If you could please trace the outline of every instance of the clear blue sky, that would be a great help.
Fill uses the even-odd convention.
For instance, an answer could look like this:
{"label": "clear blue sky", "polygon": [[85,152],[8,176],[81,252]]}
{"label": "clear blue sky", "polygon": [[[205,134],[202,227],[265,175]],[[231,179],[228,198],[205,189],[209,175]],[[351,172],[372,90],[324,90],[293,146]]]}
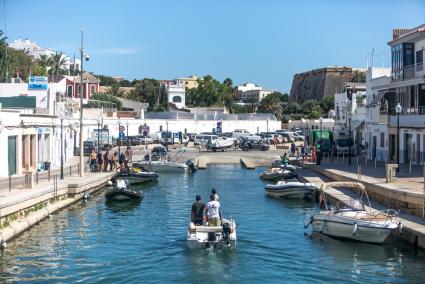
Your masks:
{"label": "clear blue sky", "polygon": [[425,0],[366,0],[326,1],[300,0],[294,1],[272,0],[212,0],[208,1],[192,0],[110,1],[0,0],[0,29],[4,29],[4,16],[3,1],[6,1],[8,39],[27,38],[41,45],[63,51],[69,55],[78,54],[81,26],[85,31],[85,46],[92,60],[86,65],[89,71],[114,76],[123,76],[129,79],[146,77],[168,79],[195,74],[201,76],[209,74],[221,80],[229,76],[235,83],[254,82],[270,89],[289,91],[294,73],[331,65],[366,67],[366,54],[375,48],[375,64],[382,66],[382,61],[389,67],[390,57],[389,48],[386,43],[391,39],[392,29],[396,27],[414,27],[425,23]]}

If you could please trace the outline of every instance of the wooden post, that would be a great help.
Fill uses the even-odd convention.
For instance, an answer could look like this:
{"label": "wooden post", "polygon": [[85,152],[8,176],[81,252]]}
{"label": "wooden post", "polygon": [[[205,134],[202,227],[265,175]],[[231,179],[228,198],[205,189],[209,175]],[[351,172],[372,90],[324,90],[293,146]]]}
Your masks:
{"label": "wooden post", "polygon": [[9,193],[11,191],[12,185],[12,179],[10,173],[9,175]]}

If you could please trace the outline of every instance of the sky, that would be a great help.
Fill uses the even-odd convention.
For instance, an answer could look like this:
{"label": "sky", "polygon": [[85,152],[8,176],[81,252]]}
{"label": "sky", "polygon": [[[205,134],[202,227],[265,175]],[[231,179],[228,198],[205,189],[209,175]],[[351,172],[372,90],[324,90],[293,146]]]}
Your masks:
{"label": "sky", "polygon": [[79,56],[80,40],[80,28],[84,28],[84,48],[91,58],[84,69],[99,74],[124,77],[130,80],[137,78],[173,79],[193,75],[202,76],[211,75],[221,81],[228,77],[236,84],[251,82],[259,84],[268,89],[289,92],[294,74],[327,66],[349,66],[366,68],[367,58],[370,66],[372,49],[375,55],[375,66],[390,66],[390,50],[386,42],[391,40],[393,28],[412,28],[425,23],[425,0],[299,0],[295,1],[273,0],[122,0],[118,1],[96,0],[59,1],[55,0],[0,0],[0,29],[5,30],[9,39],[26,38],[44,47],[52,48],[72,56]]}

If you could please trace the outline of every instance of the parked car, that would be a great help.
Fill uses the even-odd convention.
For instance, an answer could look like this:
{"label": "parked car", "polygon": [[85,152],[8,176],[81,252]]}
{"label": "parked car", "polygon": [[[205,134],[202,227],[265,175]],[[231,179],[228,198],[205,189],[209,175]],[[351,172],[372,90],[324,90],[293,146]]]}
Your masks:
{"label": "parked car", "polygon": [[288,132],[278,132],[280,136],[281,135],[285,140],[285,144],[286,143],[294,142],[295,140],[292,134]]}
{"label": "parked car", "polygon": [[292,132],[293,135],[296,140],[300,141],[304,141],[305,137],[302,135],[301,135],[297,132]]}
{"label": "parked car", "polygon": [[146,142],[147,146],[148,144],[152,144],[153,142],[153,140],[151,136],[149,135],[145,136],[147,137],[142,136],[138,136],[136,137],[140,140],[140,144],[138,145],[144,145]]}
{"label": "parked car", "polygon": [[241,149],[244,151],[253,150],[258,150],[265,151],[269,150],[269,145],[265,143],[260,140],[250,140],[242,138],[240,144],[239,144]]}
{"label": "parked car", "polygon": [[251,134],[247,131],[249,130],[243,129],[235,129],[232,134],[232,137],[237,138],[238,138],[250,135]]}

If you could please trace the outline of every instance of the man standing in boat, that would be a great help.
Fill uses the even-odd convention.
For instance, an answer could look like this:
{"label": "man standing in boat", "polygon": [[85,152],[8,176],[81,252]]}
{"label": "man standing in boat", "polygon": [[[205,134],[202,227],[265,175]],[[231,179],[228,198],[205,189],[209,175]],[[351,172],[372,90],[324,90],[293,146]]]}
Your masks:
{"label": "man standing in boat", "polygon": [[205,214],[207,218],[208,224],[210,226],[220,226],[221,214],[220,208],[220,204],[219,202],[215,200],[215,197],[212,193],[210,196],[210,200],[207,204],[205,210]]}
{"label": "man standing in boat", "polygon": [[195,224],[193,225],[203,225],[203,213],[205,208],[205,204],[201,201],[201,197],[200,195],[196,195],[196,201],[193,203],[191,213],[191,222]]}

